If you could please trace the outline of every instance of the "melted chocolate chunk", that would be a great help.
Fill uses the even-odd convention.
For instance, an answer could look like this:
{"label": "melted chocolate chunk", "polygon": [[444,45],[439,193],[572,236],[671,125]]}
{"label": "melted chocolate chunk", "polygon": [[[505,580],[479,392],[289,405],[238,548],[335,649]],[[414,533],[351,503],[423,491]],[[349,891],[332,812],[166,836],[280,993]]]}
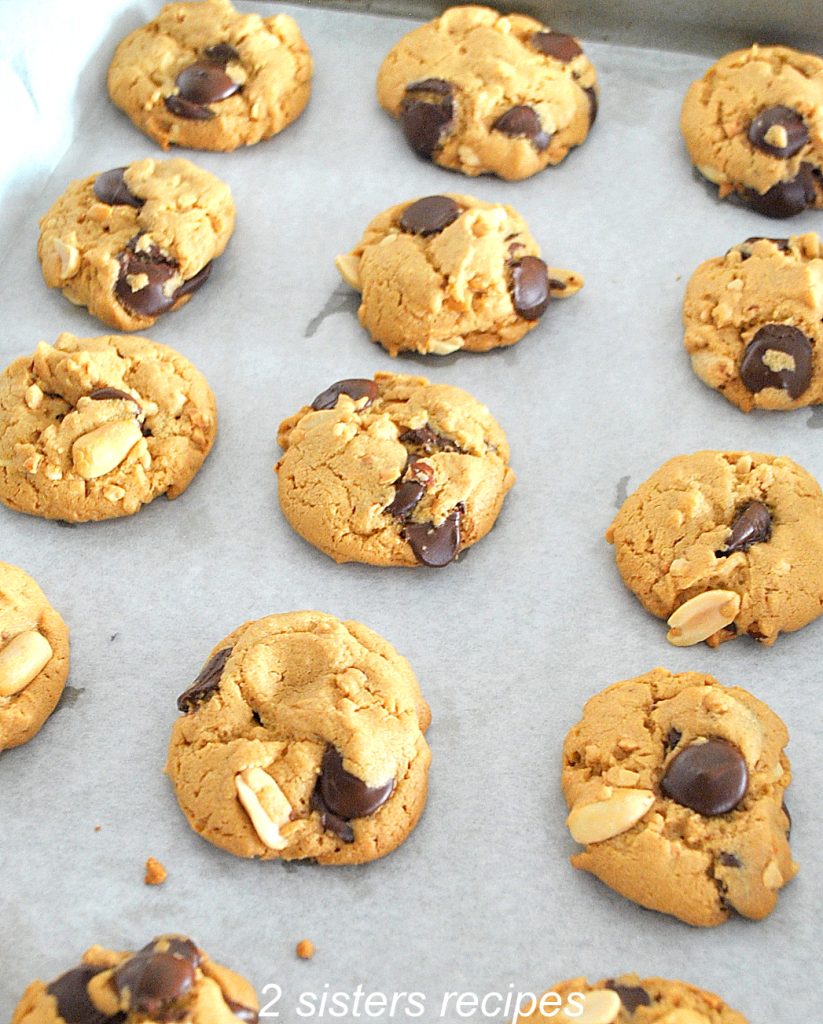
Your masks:
{"label": "melted chocolate chunk", "polygon": [[785,800],[782,803],[782,810],[786,817],[788,822],[788,826],[786,832],[787,838],[791,838],[792,822],[792,818],[786,803]]}
{"label": "melted chocolate chunk", "polygon": [[743,247],[749,246],[758,241],[768,241],[775,245],[779,250],[785,253],[790,253],[791,249],[788,238],[775,238],[763,236],[751,236],[745,240],[740,246],[735,247],[741,254],[743,260],[749,259],[752,254]]}
{"label": "melted chocolate chunk", "polygon": [[203,667],[194,682],[178,697],[177,706],[180,712],[188,713],[212,696],[219,687],[225,665],[232,651],[232,647],[227,647],[216,653]]}
{"label": "melted chocolate chunk", "polygon": [[210,61],[224,66],[232,61],[240,61],[240,56],[237,50],[225,41],[207,48],[204,52],[204,56]]}
{"label": "melted chocolate chunk", "polygon": [[585,87],[583,91],[585,92],[588,98],[589,106],[589,126],[591,129],[597,118],[599,107],[598,95],[594,87]]}
{"label": "melted chocolate chunk", "polygon": [[394,778],[382,786],[369,787],[360,779],[344,769],[342,755],[334,746],[328,746],[321,761],[321,770],[312,799],[312,806],[320,812],[322,825],[339,835],[343,841],[349,843],[354,841],[354,833],[348,822],[352,819],[365,817],[372,814],[389,799],[395,788]]}
{"label": "melted chocolate chunk", "polygon": [[450,83],[441,79],[427,79],[406,86],[405,94],[400,111],[400,119],[404,134],[411,148],[422,156],[430,158],[440,144],[442,136],[452,125],[454,114],[453,89]]}
{"label": "melted chocolate chunk", "polygon": [[753,501],[746,504],[735,517],[726,547],[716,553],[720,557],[724,557],[738,551],[745,552],[755,544],[768,541],[771,535],[772,520],[769,510],[762,502]]}
{"label": "melted chocolate chunk", "polygon": [[417,505],[425,492],[425,488],[423,484],[415,480],[407,480],[396,485],[395,495],[392,501],[383,511],[400,519],[409,514]]}
{"label": "melted chocolate chunk", "polygon": [[[789,158],[798,152],[809,140],[809,132],[800,114],[789,106],[778,105],[766,109],[757,114],[750,124],[748,131],[748,140],[756,147],[770,155],[782,158]],[[772,129],[783,129],[775,134],[785,134],[785,145],[779,145],[772,141],[767,141],[767,136]]]}
{"label": "melted chocolate chunk", "polygon": [[618,984],[613,980],[606,981],[605,987],[615,992],[619,997],[624,1009],[631,1015],[639,1006],[650,1006],[652,1001],[648,992],[640,986],[626,986]]}
{"label": "melted chocolate chunk", "polygon": [[133,403],[139,413],[143,410],[140,403],[131,395],[119,389],[112,387],[105,386],[96,389],[90,392],[87,397],[93,400],[125,400]]}
{"label": "melted chocolate chunk", "polygon": [[748,787],[748,769],[742,754],[734,745],[723,739],[713,737],[704,742],[690,744],[671,760],[661,781],[661,789],[666,796],[704,816],[716,816],[728,813],[738,806],[745,795]]}
{"label": "melted chocolate chunk", "polygon": [[237,92],[241,86],[228,76],[220,65],[210,60],[200,60],[183,69],[177,77],[176,82],[180,97],[194,104],[209,105],[225,99]]}
{"label": "melted chocolate chunk", "polygon": [[511,287],[513,303],[517,314],[527,320],[538,320],[546,310],[550,297],[550,289],[547,265],[536,256],[525,256],[511,264]]}
{"label": "melted chocolate chunk", "polygon": [[[103,970],[103,968],[82,965],[65,973],[48,985],[46,991],[56,999],[58,1015],[68,1024],[101,1024],[112,1020],[96,1008],[89,997],[87,987],[89,981]],[[120,1014],[117,1019],[123,1019]]]}
{"label": "melted chocolate chunk", "polygon": [[[135,249],[139,236],[131,240],[119,257],[120,271],[114,289],[116,295],[124,307],[134,315],[152,317],[163,313],[172,308],[177,298],[176,293],[167,294],[168,283],[178,272],[177,265],[167,259],[153,246],[143,252]],[[133,291],[129,277],[136,286]]]}
{"label": "melted chocolate chunk", "polygon": [[576,40],[571,36],[552,31],[540,31],[533,34],[531,38],[531,45],[542,54],[552,57],[564,63],[568,63],[583,52]]}
{"label": "melted chocolate chunk", "polygon": [[257,1024],[259,1017],[259,1012],[253,1008],[247,1007],[230,999],[224,995],[224,1000],[228,1008],[235,1016],[249,1024]]}
{"label": "melted chocolate chunk", "polygon": [[125,997],[130,1011],[139,1014],[145,1014],[155,1020],[176,1020],[172,1005],[187,994],[194,981],[196,962],[184,940],[171,941],[161,938],[134,955],[114,971],[113,982],[121,998]]}
{"label": "melted chocolate chunk", "polygon": [[742,863],[735,854],[727,852],[720,852],[718,859],[723,866],[734,868],[739,868],[743,866]]}
{"label": "melted chocolate chunk", "polygon": [[371,405],[378,394],[378,386],[375,381],[367,379],[343,379],[335,383],[315,397],[310,407],[315,410],[334,409],[341,394],[347,395],[356,402],[365,397],[366,401],[362,406],[363,410]]}
{"label": "melted chocolate chunk", "polygon": [[112,169],[98,175],[94,183],[93,190],[97,199],[108,205],[127,205],[138,209],[142,207],[145,201],[137,197],[129,190],[124,178],[124,173],[128,168],[124,166]]}
{"label": "melted chocolate chunk", "polygon": [[760,213],[773,218],[791,217],[803,211],[815,202],[816,194],[813,169],[809,163],[802,163],[796,177],[790,181],[780,182],[763,194],[752,189],[744,188],[738,194],[738,198],[746,205]]}
{"label": "melted chocolate chunk", "polygon": [[213,267],[213,261],[210,261],[198,272],[191,278],[182,283],[175,293],[175,301],[186,295],[192,294],[201,288],[209,278]]}
{"label": "melted chocolate chunk", "polygon": [[454,560],[460,550],[461,536],[462,506],[457,506],[440,525],[434,525],[431,521],[424,523],[406,523],[402,535],[409,543],[415,556],[420,563],[435,568],[444,567]]}
{"label": "melted chocolate chunk", "polygon": [[456,220],[461,212],[460,206],[451,198],[439,195],[422,198],[411,204],[404,210],[400,220],[400,226],[403,231],[426,237],[439,233]]}
{"label": "melted chocolate chunk", "polygon": [[192,102],[179,95],[173,95],[165,98],[164,103],[169,112],[184,119],[197,120],[209,120],[215,117],[215,112],[205,106],[198,104]]}
{"label": "melted chocolate chunk", "polygon": [[421,448],[427,455],[437,451],[462,452],[462,450],[454,441],[436,432],[428,427],[407,430],[399,435],[400,442],[410,447]]}
{"label": "melted chocolate chunk", "polygon": [[542,124],[538,115],[532,107],[524,105],[519,105],[512,108],[496,119],[491,128],[510,137],[524,137],[528,139],[537,151],[543,152],[549,145],[550,137],[543,131]]}
{"label": "melted chocolate chunk", "polygon": [[[798,328],[785,324],[768,324],[758,330],[744,351],[740,365],[740,375],[742,383],[752,394],[769,387],[785,390],[793,400],[801,396],[810,385],[812,376],[813,348],[811,340]],[[789,358],[781,360],[781,354]],[[788,364],[781,366],[782,361]]]}
{"label": "melted chocolate chunk", "polygon": [[673,750],[679,743],[682,737],[682,733],[675,728],[671,728],[666,736],[664,745],[665,745],[667,751]]}

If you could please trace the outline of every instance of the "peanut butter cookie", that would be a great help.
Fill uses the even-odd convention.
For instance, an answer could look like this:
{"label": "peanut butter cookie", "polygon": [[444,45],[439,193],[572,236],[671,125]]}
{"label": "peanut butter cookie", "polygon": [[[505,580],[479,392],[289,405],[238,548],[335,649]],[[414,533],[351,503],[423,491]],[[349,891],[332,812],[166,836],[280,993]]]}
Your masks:
{"label": "peanut butter cookie", "polygon": [[61,333],[54,346],[41,342],[33,355],[16,359],[0,377],[0,500],[10,508],[45,518],[79,522],[131,515],[158,496],[178,497],[189,485],[213,446],[217,425],[216,401],[204,377],[183,357],[170,348],[136,336],[106,336],[84,339]]}
{"label": "peanut butter cookie", "polygon": [[450,193],[397,204],[374,218],[353,251],[336,259],[342,278],[363,295],[358,317],[370,335],[394,356],[405,350],[442,355],[461,349],[477,352],[514,344],[537,325],[552,297],[569,297],[582,287],[582,278],[569,271],[550,268],[539,258],[541,252],[522,217],[511,207]]}
{"label": "peanut butter cookie", "polygon": [[354,561],[385,566],[445,566],[491,530],[514,479],[505,435],[486,407],[464,391],[445,384],[430,384],[425,378],[377,373],[374,379],[349,379],[336,382],[280,425],[278,439],[285,452],[277,466],[281,509],[297,533],[338,562]]}
{"label": "peanut butter cookie", "polygon": [[780,718],[743,688],[722,686],[711,676],[693,672],[673,674],[659,667],[639,677],[616,683],[588,701],[581,721],[571,730],[564,745],[563,791],[570,810],[568,825],[574,839],[586,849],[572,858],[573,866],[590,872],[620,894],[648,908],[664,912],[695,926],[712,926],[725,922],[734,911],[748,918],[763,919],[775,909],[779,891],[797,872],[788,843],[790,823],[783,797],[792,775],[784,750],[789,734]]}
{"label": "peanut butter cookie", "polygon": [[430,751],[424,736],[432,717],[410,666],[386,641],[362,625],[315,611],[273,615],[241,626],[216,646],[194,683],[179,697],[178,706],[184,715],[174,724],[166,768],[191,827],[208,841],[238,856],[266,859],[311,859],[323,864],[363,863],[386,855],[405,840],[417,822],[425,804]]}
{"label": "peanut butter cookie", "polygon": [[489,172],[510,180],[522,179],[564,159],[570,149],[584,141],[597,114],[598,92],[595,71],[575,38],[555,32],[530,17],[514,14],[503,16],[489,7],[469,5],[449,8],[437,19],[411,31],[394,46],[380,68],[377,84],[378,101],[393,117],[400,120],[406,140],[414,151],[440,165],[473,176]]}

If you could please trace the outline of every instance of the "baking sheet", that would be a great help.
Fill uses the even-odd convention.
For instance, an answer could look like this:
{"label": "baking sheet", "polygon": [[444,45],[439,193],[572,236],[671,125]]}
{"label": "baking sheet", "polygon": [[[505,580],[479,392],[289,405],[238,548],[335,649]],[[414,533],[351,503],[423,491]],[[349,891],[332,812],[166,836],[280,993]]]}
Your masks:
{"label": "baking sheet", "polygon": [[[680,308],[685,281],[698,262],[749,236],[818,229],[821,217],[810,212],[783,226],[716,199],[693,178],[676,129],[681,96],[712,58],[597,44],[587,47],[603,82],[600,115],[590,139],[561,166],[519,183],[464,178],[415,159],[374,99],[374,76],[385,52],[413,22],[287,6],[298,18],[317,62],[313,99],[303,118],[274,140],[235,154],[183,153],[230,182],[238,208],[238,230],[206,289],[147,333],[190,357],[215,388],[222,420],[216,449],[187,493],[175,503],[160,499],[129,520],[67,527],[0,510],[0,557],[35,576],[71,627],[72,671],[60,708],[33,742],[0,757],[0,1019],[7,1019],[28,981],[61,973],[92,943],[132,949],[167,929],[187,931],[213,956],[284,993],[271,1010],[288,1024],[307,1018],[296,1011],[301,992],[423,992],[427,1020],[504,1021],[504,1014],[439,1015],[444,992],[534,990],[582,973],[594,979],[629,970],[685,979],[721,994],[752,1021],[787,1024],[819,1017],[821,919],[819,685],[823,619],[768,649],[742,639],[718,649],[669,647],[664,624],[646,614],[620,581],[603,534],[622,498],[668,457],[702,448],[745,448],[788,454],[823,480],[823,411],[743,415],[694,378],[681,347]],[[422,822],[403,847],[383,861],[356,868],[250,863],[213,848],[189,830],[162,770],[176,700],[215,642],[248,617],[312,607],[367,623],[409,657],[433,709],[431,793]],[[656,666],[711,671],[724,683],[745,685],[782,715],[791,729],[793,848],[802,870],[769,920],[700,931],[635,906],[567,864],[573,851],[558,781],[561,741],[588,697],[610,683]],[[518,479],[496,527],[461,563],[440,571],[337,566],[293,534],[278,511],[274,473],[277,423],[333,381],[379,370],[419,373],[466,388],[488,404],[508,432]],[[365,335],[355,319],[356,297],[339,283],[332,258],[350,247],[373,214],[399,200],[446,190],[512,203],[526,216],[550,263],[582,272],[587,285],[578,297],[552,305],[538,329],[513,348],[483,355],[391,359]],[[99,79],[64,158],[30,209],[8,212],[0,278],[3,365],[64,329],[85,336],[103,333],[101,324],[43,285],[36,259],[37,220],[72,178],[161,153],[106,101],[102,83],[114,41],[145,18],[145,3],[120,15],[86,73]],[[143,886],[143,864],[151,854],[167,865],[170,880],[158,889]],[[306,936],[318,945],[314,961],[297,961],[293,944]],[[411,1020],[363,1013],[349,1020]]]}

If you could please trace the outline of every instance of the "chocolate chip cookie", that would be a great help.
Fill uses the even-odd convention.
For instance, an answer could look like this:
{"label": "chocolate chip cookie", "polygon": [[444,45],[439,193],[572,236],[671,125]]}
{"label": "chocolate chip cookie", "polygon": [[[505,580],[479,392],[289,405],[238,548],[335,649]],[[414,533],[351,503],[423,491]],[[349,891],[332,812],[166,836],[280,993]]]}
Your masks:
{"label": "chocolate chip cookie", "polygon": [[658,978],[641,978],[635,974],[627,974],[589,984],[585,977],[578,977],[558,984],[534,1001],[537,1005],[527,1006],[516,1016],[516,1024],[638,1024],[748,1024],[746,1018],[726,1005],[718,996],[681,981]]}
{"label": "chocolate chip cookie", "polygon": [[194,682],[181,694],[177,705],[182,714],[173,728],[166,766],[179,802],[193,829],[208,841],[238,856],[266,859],[312,859],[323,864],[361,863],[385,856],[406,839],[418,821],[426,799],[430,751],[424,736],[432,717],[410,666],[386,641],[362,625],[318,612],[297,612],[270,616],[241,626],[215,647]]}
{"label": "chocolate chip cookie", "polygon": [[204,377],[184,357],[167,347],[136,336],[106,336],[82,339],[64,332],[53,346],[40,342],[34,354],[16,359],[0,377],[0,500],[10,508],[45,518],[77,522],[129,516],[161,494],[175,499],[188,487],[213,446],[217,425],[216,401]]}
{"label": "chocolate chip cookie", "polygon": [[791,217],[810,207],[823,207],[823,138],[816,126],[823,114],[823,59],[782,46],[755,46],[725,55],[688,89],[681,114],[681,128],[690,157],[701,175],[719,187],[719,197],[732,196],[758,212],[774,218]]}
{"label": "chocolate chip cookie", "polygon": [[69,636],[67,627],[36,582],[24,570],[0,561],[0,751],[23,744],[35,736],[56,707],[64,688],[69,669]]}
{"label": "chocolate chip cookie", "polygon": [[505,435],[486,407],[463,390],[444,384],[430,384],[425,378],[379,373],[372,379],[348,379],[336,382],[280,425],[278,439],[285,452],[277,466],[281,509],[297,533],[338,562],[354,561],[385,566],[445,566],[491,530],[515,477],[509,466],[509,450]]}
{"label": "chocolate chip cookie", "polygon": [[79,965],[47,984],[38,980],[28,986],[13,1015],[11,1024],[128,1024],[162,1024],[169,1021],[185,1020],[197,1024],[238,1021],[257,1024],[259,1003],[253,986],[242,976],[215,962],[188,937],[176,935],[161,935],[137,952],[115,952],[96,945],[85,952]]}
{"label": "chocolate chip cookie", "polygon": [[108,89],[112,100],[141,130],[167,150],[172,145],[205,150],[229,151],[264,140],[281,131],[299,116],[309,100],[313,61],[295,20],[283,12],[267,17],[238,12],[228,0],[204,0],[166,5],[155,19],[130,34],[117,47],[108,72]]}
{"label": "chocolate chip cookie", "polygon": [[712,676],[693,672],[674,674],[659,668],[609,687],[586,703],[582,719],[565,740],[562,778],[572,837],[586,849],[572,858],[574,866],[592,873],[614,890],[645,907],[667,913],[695,926],[712,926],[725,922],[733,912],[760,920],[775,910],[779,890],[797,873],[788,842],[790,822],[783,799],[792,774],[784,750],[789,738],[786,727],[773,711],[742,688],[721,686]]}
{"label": "chocolate chip cookie", "polygon": [[161,314],[184,305],[209,278],[214,260],[223,253],[234,228],[235,210],[229,187],[210,173],[181,158],[160,161],[146,159],[72,182],[41,220],[38,253],[46,285],[59,288],[73,303],[87,307],[89,312],[109,326],[128,331],[149,328]]}
{"label": "chocolate chip cookie", "polygon": [[788,457],[748,452],[703,451],[667,461],[625,501],[605,536],[614,546],[617,565],[624,582],[651,614],[669,620],[668,641],[679,647],[706,641],[709,647],[745,634],[770,647],[781,631],[796,631],[816,619],[823,610],[823,495],[816,479]]}
{"label": "chocolate chip cookie", "polygon": [[378,102],[400,123],[407,142],[416,153],[440,165],[473,176],[489,172],[510,180],[522,179],[564,159],[570,149],[584,141],[597,115],[598,93],[595,70],[575,38],[552,30],[530,17],[514,14],[503,16],[487,6],[453,6],[435,20],[408,33],[391,49],[380,69],[377,84]]}
{"label": "chocolate chip cookie", "polygon": [[394,356],[405,350],[442,355],[458,350],[481,351],[514,344],[537,325],[552,297],[568,297],[582,288],[582,278],[572,272],[548,267],[540,258],[540,249],[522,217],[513,208],[456,194],[430,196],[395,205],[373,219],[355,248],[335,261],[344,280],[363,295],[358,317],[370,335]]}
{"label": "chocolate chip cookie", "polygon": [[748,413],[752,408],[789,409],[823,402],[823,361],[819,351],[823,344],[823,259],[818,235],[811,233],[789,238],[749,238],[723,255],[701,263],[689,282],[684,303],[685,346],[690,355],[694,371],[705,383],[719,391],[730,401]]}

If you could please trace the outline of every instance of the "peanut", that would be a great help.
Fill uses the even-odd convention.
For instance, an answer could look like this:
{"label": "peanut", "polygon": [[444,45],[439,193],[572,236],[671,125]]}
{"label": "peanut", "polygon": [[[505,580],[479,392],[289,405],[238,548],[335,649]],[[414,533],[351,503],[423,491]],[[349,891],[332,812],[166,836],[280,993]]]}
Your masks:
{"label": "peanut", "polygon": [[0,697],[11,696],[21,691],[33,681],[45,667],[54,655],[49,641],[38,631],[33,629],[21,633],[12,638],[0,652]]}
{"label": "peanut", "polygon": [[697,595],[684,603],[668,618],[669,632],[666,639],[675,646],[689,646],[706,640],[718,631],[733,622],[739,612],[741,602],[740,595],[732,591],[722,590],[711,590]]}
{"label": "peanut", "polygon": [[287,846],[287,841],[280,833],[279,828],[289,821],[292,808],[282,791],[272,777],[260,767],[253,767],[240,772],[235,778],[235,782],[238,798],[249,817],[255,831],[262,842],[271,849],[280,850]]}
{"label": "peanut", "polygon": [[575,841],[584,845],[601,842],[619,835],[628,830],[646,814],[656,800],[652,791],[630,788],[621,788],[605,791],[609,794],[602,800],[573,807],[567,819],[567,825]]}
{"label": "peanut", "polygon": [[141,429],[136,419],[110,421],[77,438],[72,447],[73,470],[86,480],[100,477],[112,471],[120,465],[134,446],[142,437]]}
{"label": "peanut", "polygon": [[357,291],[361,291],[361,285],[359,271],[359,259],[351,254],[338,255],[335,259],[335,265],[343,281]]}
{"label": "peanut", "polygon": [[[572,1005],[576,1013],[569,1012],[572,1007],[564,1007],[557,1017],[559,1024],[574,1022],[578,1024],[613,1024],[620,1014],[622,1004],[619,995],[614,991],[607,989],[603,989],[582,993],[582,1000],[576,999]],[[582,1005],[582,1011],[576,1012]]]}

